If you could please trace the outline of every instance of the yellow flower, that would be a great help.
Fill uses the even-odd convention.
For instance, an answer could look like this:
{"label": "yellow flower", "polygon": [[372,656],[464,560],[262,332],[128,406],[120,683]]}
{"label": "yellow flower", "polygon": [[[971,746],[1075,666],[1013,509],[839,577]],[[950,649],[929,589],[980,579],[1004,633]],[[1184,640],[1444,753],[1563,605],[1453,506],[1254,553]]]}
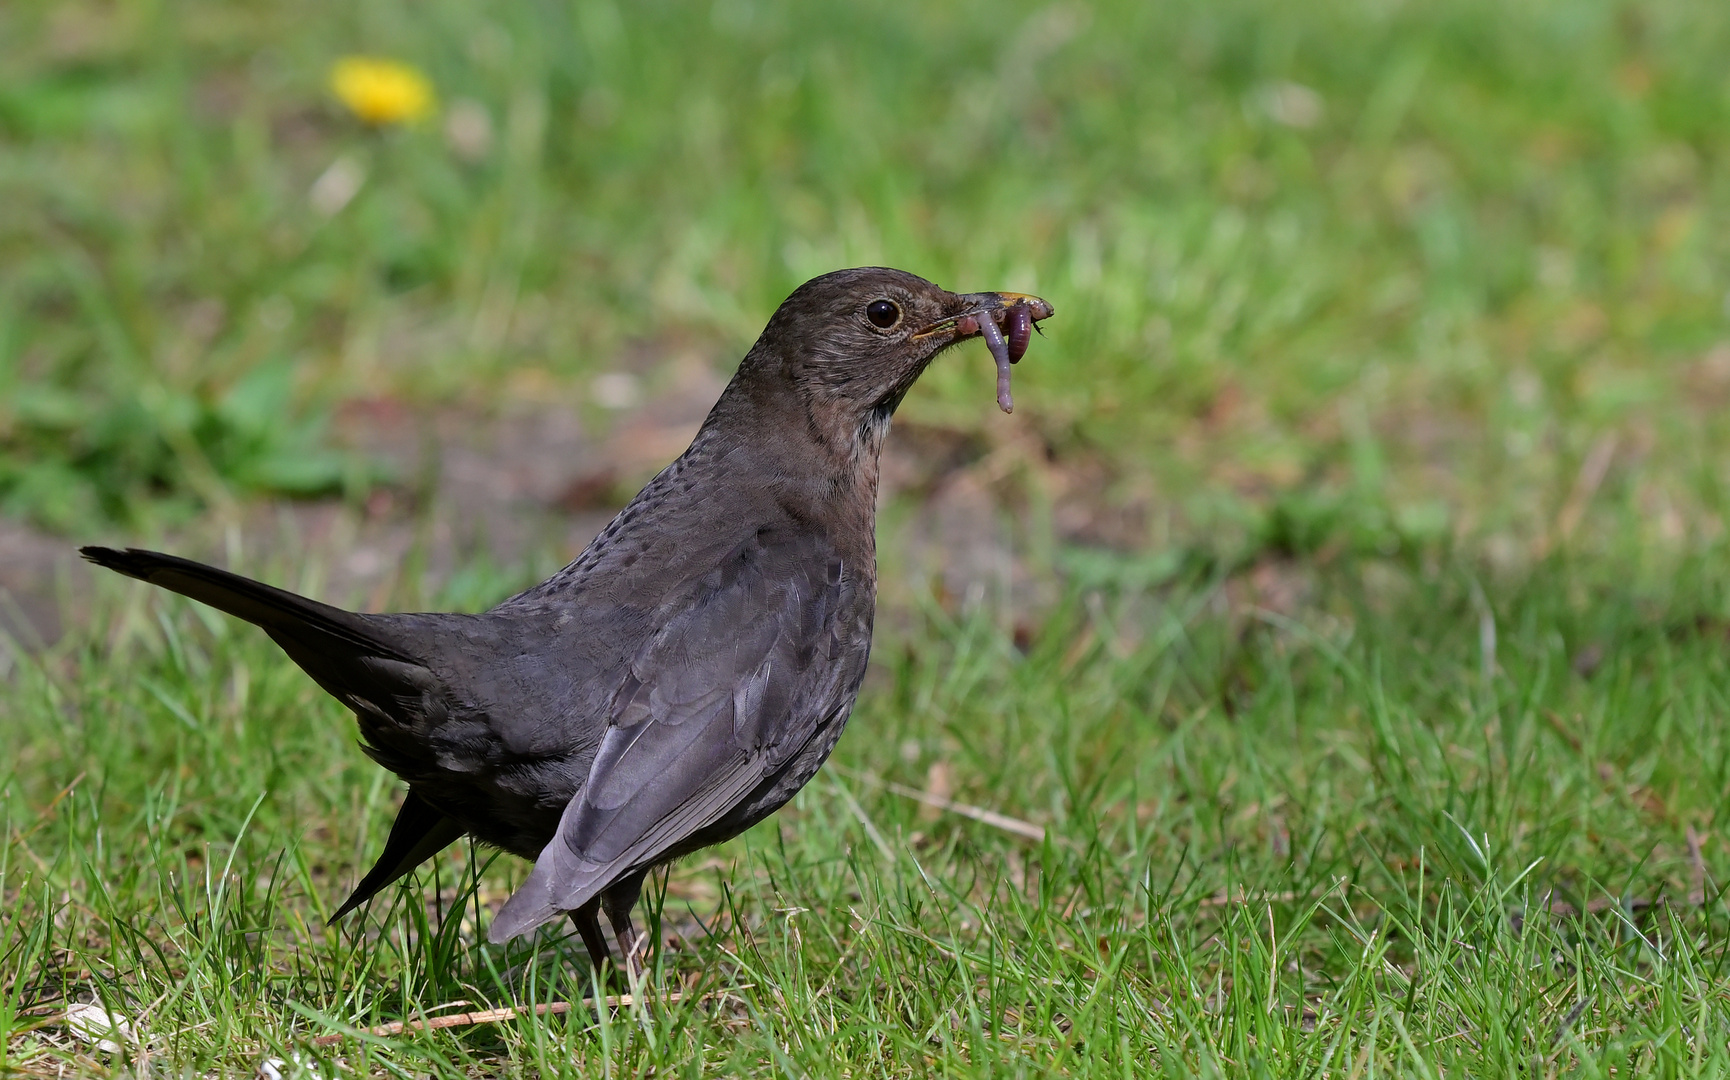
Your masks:
{"label": "yellow flower", "polygon": [[417,69],[396,61],[376,57],[350,56],[340,60],[332,67],[330,85],[337,97],[363,122],[377,126],[416,121],[431,112],[434,104],[434,94],[430,81]]}

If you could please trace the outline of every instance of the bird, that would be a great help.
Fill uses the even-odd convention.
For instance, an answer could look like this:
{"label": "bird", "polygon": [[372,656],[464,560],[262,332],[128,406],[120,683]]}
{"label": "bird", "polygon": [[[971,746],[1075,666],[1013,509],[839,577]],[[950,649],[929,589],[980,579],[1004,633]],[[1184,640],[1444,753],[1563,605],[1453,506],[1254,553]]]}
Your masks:
{"label": "bird", "polygon": [[364,752],[408,785],[380,858],[331,917],[332,924],[464,835],[534,862],[532,871],[492,918],[487,937],[498,945],[568,915],[598,971],[612,959],[598,919],[604,909],[630,979],[642,977],[645,945],[631,918],[648,872],[659,866],[737,835],[777,810],[814,776],[834,748],[858,696],[871,645],[877,580],[875,525],[880,454],[896,408],[930,363],[952,345],[982,335],[998,363],[1000,404],[1007,410],[1008,367],[1026,347],[1026,328],[1054,314],[1047,300],[1014,292],[951,293],[914,274],[881,266],[824,273],[800,286],[776,309],[684,453],[651,479],[567,567],[483,613],[356,613],[181,557],[134,548],[82,547],[90,562],[191,598],[261,627],[317,684],[355,713]]}

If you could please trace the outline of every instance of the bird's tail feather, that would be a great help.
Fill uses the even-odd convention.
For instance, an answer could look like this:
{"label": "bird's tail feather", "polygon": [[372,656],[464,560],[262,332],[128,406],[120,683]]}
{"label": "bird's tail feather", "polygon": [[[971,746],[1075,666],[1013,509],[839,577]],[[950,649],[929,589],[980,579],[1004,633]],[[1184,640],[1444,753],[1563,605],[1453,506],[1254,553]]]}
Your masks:
{"label": "bird's tail feather", "polygon": [[181,594],[272,631],[287,633],[294,637],[315,636],[333,642],[346,642],[359,651],[409,661],[381,638],[376,628],[369,625],[365,617],[211,566],[175,556],[138,549],[118,550],[90,545],[79,549],[84,559],[120,573]]}
{"label": "bird's tail feather", "polygon": [[[259,626],[326,690],[347,703],[356,695],[372,699],[380,691],[380,665],[367,663],[376,657],[418,667],[422,661],[392,640],[396,637],[378,617],[349,612],[211,566],[170,555],[137,549],[118,550],[101,547],[83,547],[80,554],[93,563],[184,595]],[[402,693],[404,688],[391,685],[388,690]]]}

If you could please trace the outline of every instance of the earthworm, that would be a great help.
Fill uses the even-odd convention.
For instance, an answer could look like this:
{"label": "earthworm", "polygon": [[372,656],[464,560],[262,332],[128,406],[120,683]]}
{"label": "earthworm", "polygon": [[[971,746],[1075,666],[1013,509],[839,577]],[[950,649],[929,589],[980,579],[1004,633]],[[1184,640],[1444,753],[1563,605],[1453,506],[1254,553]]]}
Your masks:
{"label": "earthworm", "polygon": [[1001,329],[991,314],[987,313],[979,317],[979,329],[996,363],[997,373],[997,402],[1005,414],[1013,413],[1013,401],[1010,388],[1011,354]]}
{"label": "earthworm", "polygon": [[1030,341],[1033,326],[1032,307],[1025,303],[1017,303],[1008,309],[1006,320],[1006,333],[1009,363],[1015,364],[1025,355]]}

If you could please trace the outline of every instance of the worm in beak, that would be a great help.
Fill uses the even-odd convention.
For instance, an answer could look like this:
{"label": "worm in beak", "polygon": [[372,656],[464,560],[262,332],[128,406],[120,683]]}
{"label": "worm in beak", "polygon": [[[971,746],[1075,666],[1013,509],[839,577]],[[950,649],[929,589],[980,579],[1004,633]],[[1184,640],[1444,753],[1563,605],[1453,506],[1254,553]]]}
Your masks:
{"label": "worm in beak", "polygon": [[922,334],[953,334],[952,340],[960,340],[979,333],[995,361],[997,402],[1003,412],[1012,414],[1011,367],[1024,356],[1038,322],[1053,315],[1052,305],[1040,298],[1017,293],[977,293],[962,297],[980,306],[967,314],[937,323],[926,329]]}
{"label": "worm in beak", "polygon": [[1013,413],[1013,400],[1010,388],[1011,384],[1010,367],[1019,357],[1012,358],[1011,349],[995,319],[988,313],[979,319],[979,330],[996,364],[997,374],[997,402],[1004,413]]}
{"label": "worm in beak", "polygon": [[1026,354],[1033,328],[1032,307],[1025,303],[1017,303],[1008,309],[1006,320],[1006,337],[1008,348],[1008,359],[1011,364],[1017,363]]}

